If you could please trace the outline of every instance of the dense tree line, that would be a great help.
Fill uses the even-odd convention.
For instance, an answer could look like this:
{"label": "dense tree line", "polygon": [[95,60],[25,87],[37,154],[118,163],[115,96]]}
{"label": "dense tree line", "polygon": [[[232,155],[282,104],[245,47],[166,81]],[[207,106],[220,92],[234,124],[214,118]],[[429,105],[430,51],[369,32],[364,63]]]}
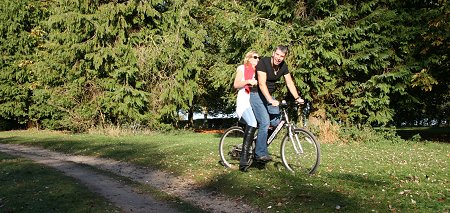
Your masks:
{"label": "dense tree line", "polygon": [[[376,125],[417,125],[448,124],[450,108],[449,68],[450,28],[449,7],[446,0],[371,0],[359,1],[343,0],[289,1],[235,0],[231,1],[209,0],[109,0],[6,0],[1,2],[0,27],[1,60],[0,87],[0,120],[42,128],[83,131],[92,127],[109,125],[128,126],[143,126],[151,128],[169,128],[177,124],[180,110],[192,114],[200,109],[213,114],[233,112],[235,94],[232,85],[235,69],[245,53],[252,49],[268,56],[276,44],[288,44],[290,51],[287,60],[301,94],[310,104],[312,114],[347,125],[365,124]],[[285,87],[277,96],[287,94]]]}

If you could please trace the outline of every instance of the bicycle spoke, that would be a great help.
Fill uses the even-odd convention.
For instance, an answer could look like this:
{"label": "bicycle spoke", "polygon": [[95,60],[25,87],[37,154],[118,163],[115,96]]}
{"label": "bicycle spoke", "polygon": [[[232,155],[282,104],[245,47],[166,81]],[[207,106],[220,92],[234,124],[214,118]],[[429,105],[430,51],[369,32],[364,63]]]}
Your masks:
{"label": "bicycle spoke", "polygon": [[221,162],[225,167],[235,169],[239,167],[240,153],[241,153],[244,133],[243,129],[239,127],[232,127],[225,131],[220,141],[219,147],[219,151],[221,159]]}
{"label": "bicycle spoke", "polygon": [[282,155],[282,159],[283,163],[288,170],[292,172],[296,172],[307,173],[311,174],[315,172],[320,162],[320,152],[319,145],[313,135],[305,130],[301,129],[294,129],[295,136],[292,137],[286,136],[283,141],[281,149]]}

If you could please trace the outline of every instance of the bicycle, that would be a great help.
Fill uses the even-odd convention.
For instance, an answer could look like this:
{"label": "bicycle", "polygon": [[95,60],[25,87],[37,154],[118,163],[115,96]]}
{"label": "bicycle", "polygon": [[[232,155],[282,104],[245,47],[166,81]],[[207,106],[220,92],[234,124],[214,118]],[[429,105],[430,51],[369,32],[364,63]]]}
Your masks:
{"label": "bicycle", "polygon": [[[317,169],[320,163],[320,145],[314,134],[304,128],[297,128],[295,124],[290,121],[288,114],[288,106],[287,102],[283,100],[280,104],[281,120],[279,124],[275,128],[272,134],[268,136],[267,145],[269,146],[281,131],[283,129],[287,130],[282,140],[280,147],[280,155],[282,163],[287,170],[293,173],[300,172],[305,172],[312,175]],[[231,168],[234,169],[239,168],[239,163],[243,140],[244,130],[241,126],[234,126],[227,129],[223,134],[220,140],[219,147],[219,151],[221,160],[220,163],[227,168]],[[255,161],[255,137],[251,146],[249,154],[249,165],[252,165],[253,161]]]}

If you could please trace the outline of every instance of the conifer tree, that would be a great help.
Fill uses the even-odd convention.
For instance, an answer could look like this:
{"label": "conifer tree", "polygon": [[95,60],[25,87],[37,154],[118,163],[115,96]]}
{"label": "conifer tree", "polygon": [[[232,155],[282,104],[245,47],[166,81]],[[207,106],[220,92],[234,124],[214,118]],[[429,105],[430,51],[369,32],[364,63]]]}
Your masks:
{"label": "conifer tree", "polygon": [[47,3],[42,1],[20,0],[16,1],[8,0],[0,2],[0,49],[1,55],[0,64],[1,68],[0,77],[0,121],[4,119],[13,121],[15,123],[24,125],[29,123],[29,113],[31,102],[32,91],[36,86],[36,75],[30,68],[37,60],[35,53],[36,49],[43,41],[43,32],[39,27],[39,22],[49,16]]}

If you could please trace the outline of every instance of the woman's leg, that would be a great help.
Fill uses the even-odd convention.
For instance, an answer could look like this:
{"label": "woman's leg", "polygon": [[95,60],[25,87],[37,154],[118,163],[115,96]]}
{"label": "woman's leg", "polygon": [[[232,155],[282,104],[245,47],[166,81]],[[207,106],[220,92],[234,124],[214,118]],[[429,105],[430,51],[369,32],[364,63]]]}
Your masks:
{"label": "woman's leg", "polygon": [[243,113],[241,118],[244,119],[246,124],[252,127],[257,127],[257,121],[253,112],[252,108],[247,108]]}
{"label": "woman's leg", "polygon": [[246,172],[250,165],[248,164],[249,158],[250,147],[254,138],[254,134],[256,130],[257,124],[256,118],[255,117],[251,108],[249,108],[244,111],[242,115],[242,119],[244,119],[246,123],[246,126],[244,134],[242,149],[240,157],[240,165],[239,170]]}
{"label": "woman's leg", "polygon": [[245,131],[244,134],[242,149],[240,157],[240,164],[239,169],[242,171],[246,172],[249,166],[249,153],[251,144],[253,140],[255,131],[256,131],[256,127],[251,127],[253,126],[246,125]]}

